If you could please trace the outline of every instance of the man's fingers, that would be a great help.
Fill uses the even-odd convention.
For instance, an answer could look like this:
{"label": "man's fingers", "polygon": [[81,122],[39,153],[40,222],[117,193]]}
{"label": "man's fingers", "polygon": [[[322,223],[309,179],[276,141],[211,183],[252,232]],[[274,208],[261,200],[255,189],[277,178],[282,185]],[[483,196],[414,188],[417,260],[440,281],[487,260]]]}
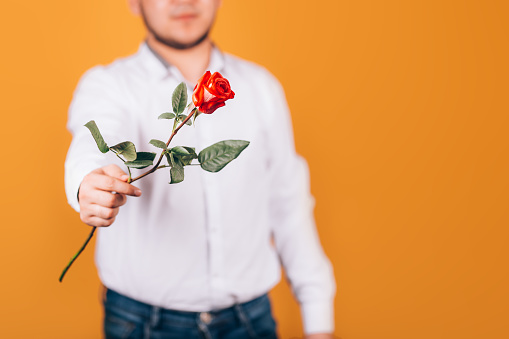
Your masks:
{"label": "man's fingers", "polygon": [[119,167],[116,165],[112,164],[102,168],[103,172],[107,175],[113,177],[122,181],[127,181],[128,177],[128,175]]}
{"label": "man's fingers", "polygon": [[96,174],[91,182],[94,188],[104,191],[109,192],[115,192],[132,196],[140,196],[142,191],[138,188],[123,181],[113,177],[106,175]]}
{"label": "man's fingers", "polygon": [[80,216],[82,221],[91,226],[96,226],[101,227],[110,226],[114,221],[119,212],[119,208],[110,208],[94,204],[89,204],[80,211]]}
{"label": "man's fingers", "polygon": [[112,219],[106,220],[95,216],[91,216],[86,218],[81,217],[82,221],[90,226],[101,227],[107,227],[111,225],[115,219],[114,218]]}
{"label": "man's fingers", "polygon": [[107,191],[96,190],[92,193],[94,194],[94,199],[90,203],[110,208],[116,208],[121,206],[126,203],[126,195],[124,194],[107,192]]}
{"label": "man's fingers", "polygon": [[97,217],[108,221],[110,220],[113,222],[114,219],[117,215],[119,211],[119,208],[110,208],[98,205],[90,205],[90,208],[91,216]]}

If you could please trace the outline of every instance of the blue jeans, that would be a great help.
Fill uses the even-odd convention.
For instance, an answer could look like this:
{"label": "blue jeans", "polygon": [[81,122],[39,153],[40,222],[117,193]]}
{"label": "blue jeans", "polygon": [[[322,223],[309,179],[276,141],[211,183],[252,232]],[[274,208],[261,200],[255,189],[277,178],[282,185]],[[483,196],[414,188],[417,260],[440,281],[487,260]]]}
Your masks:
{"label": "blue jeans", "polygon": [[276,324],[271,313],[271,305],[267,294],[242,304],[237,304],[229,308],[207,312],[193,312],[170,310],[153,306],[132,299],[107,288],[103,302],[105,312],[104,325],[105,339],[171,339],[175,338],[192,339],[253,339],[258,338],[277,339]]}

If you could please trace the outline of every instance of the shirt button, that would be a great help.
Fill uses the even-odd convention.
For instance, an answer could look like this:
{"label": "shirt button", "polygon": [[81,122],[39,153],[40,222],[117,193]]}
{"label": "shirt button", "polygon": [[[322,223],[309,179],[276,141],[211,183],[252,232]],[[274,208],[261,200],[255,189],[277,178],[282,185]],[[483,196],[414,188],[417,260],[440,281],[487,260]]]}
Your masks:
{"label": "shirt button", "polygon": [[207,325],[211,323],[212,319],[212,315],[210,313],[206,312],[202,312],[201,314],[200,312],[200,320]]}

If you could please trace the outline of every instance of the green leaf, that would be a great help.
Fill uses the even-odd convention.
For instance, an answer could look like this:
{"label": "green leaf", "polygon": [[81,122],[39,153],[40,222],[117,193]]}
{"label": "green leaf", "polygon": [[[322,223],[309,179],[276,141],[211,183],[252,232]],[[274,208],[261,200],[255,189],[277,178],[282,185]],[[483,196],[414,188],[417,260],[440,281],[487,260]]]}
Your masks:
{"label": "green leaf", "polygon": [[177,147],[173,147],[170,151],[173,155],[174,157],[178,157],[178,159],[182,162],[183,166],[185,166],[190,165],[193,159],[197,159],[198,157],[196,153],[194,148],[185,146],[175,146]]}
{"label": "green leaf", "polygon": [[[198,157],[198,155],[196,153],[194,148],[185,146],[183,148],[190,154],[185,156],[185,157],[191,159],[189,160],[197,159]],[[187,165],[189,164],[184,164]],[[190,161],[189,162],[190,164]]]}
{"label": "green leaf", "polygon": [[[177,117],[177,119],[180,123],[180,121],[184,121],[187,117],[187,115],[183,114],[179,114]],[[186,121],[186,125],[192,126],[190,125],[192,125],[192,121],[191,120],[193,119],[188,119],[190,120]]]}
{"label": "green leaf", "polygon": [[182,155],[187,156],[185,155],[190,155],[189,151],[185,148],[181,146],[176,146],[172,148],[171,147],[170,152],[178,155]]}
{"label": "green leaf", "polygon": [[249,141],[239,140],[226,140],[214,144],[206,148],[200,152],[198,156],[198,160],[202,168],[207,171],[212,172],[217,172],[224,168],[228,163],[237,158],[240,153],[249,145]]}
{"label": "green leaf", "polygon": [[189,154],[195,155],[197,159],[197,153],[196,155],[195,149],[196,148],[192,147],[183,146],[183,148],[187,150]]}
{"label": "green leaf", "polygon": [[183,181],[184,179],[184,170],[183,165],[179,158],[174,156],[170,152],[169,156],[171,164],[170,175],[170,184],[179,183]]}
{"label": "green leaf", "polygon": [[177,165],[178,157],[176,160],[174,155],[170,153],[166,153],[167,155],[168,161],[170,166],[172,167],[176,167]]}
{"label": "green leaf", "polygon": [[135,146],[132,142],[128,141],[117,144],[109,148],[119,155],[123,156],[125,160],[130,161],[132,161],[136,159],[137,155],[136,151]]}
{"label": "green leaf", "polygon": [[193,123],[195,123],[196,118],[201,114],[202,114],[196,107],[194,110],[195,112],[193,118]]}
{"label": "green leaf", "polygon": [[193,159],[195,159],[198,157],[194,157],[189,156],[185,157],[181,157],[181,160],[184,166],[187,166],[191,164]]}
{"label": "green leaf", "polygon": [[165,143],[162,141],[155,139],[151,139],[149,143],[156,147],[160,148],[165,149],[167,148],[166,143]]}
{"label": "green leaf", "polygon": [[128,161],[124,163],[127,166],[131,168],[141,169],[153,165],[153,161],[151,160],[139,160],[137,159],[133,161]]}
{"label": "green leaf", "polygon": [[181,82],[175,89],[172,96],[172,105],[173,111],[176,115],[181,113],[185,110],[187,103],[187,88],[185,83]]}
{"label": "green leaf", "polygon": [[171,166],[172,162],[172,160],[169,153],[167,151],[165,152],[164,153],[164,154],[167,160],[169,166]]}
{"label": "green leaf", "polygon": [[156,153],[150,152],[137,152],[137,155],[136,160],[148,160],[152,161],[155,159],[156,155]]}
{"label": "green leaf", "polygon": [[92,120],[87,123],[84,126],[88,128],[90,131],[99,149],[102,153],[105,153],[109,151],[109,148],[105,142],[94,120]]}
{"label": "green leaf", "polygon": [[182,182],[184,179],[184,169],[180,167],[174,167],[170,168],[170,184],[173,184]]}
{"label": "green leaf", "polygon": [[171,119],[175,118],[176,115],[173,113],[165,112],[167,113],[163,113],[157,118],[160,119]]}
{"label": "green leaf", "polygon": [[135,168],[140,169],[153,165],[153,162],[156,156],[156,153],[150,152],[137,152],[137,155],[136,160],[132,161],[125,162],[125,165],[131,168]]}
{"label": "green leaf", "polygon": [[184,166],[190,165],[193,159],[194,158],[190,155],[184,156],[173,154],[173,157],[177,160]]}

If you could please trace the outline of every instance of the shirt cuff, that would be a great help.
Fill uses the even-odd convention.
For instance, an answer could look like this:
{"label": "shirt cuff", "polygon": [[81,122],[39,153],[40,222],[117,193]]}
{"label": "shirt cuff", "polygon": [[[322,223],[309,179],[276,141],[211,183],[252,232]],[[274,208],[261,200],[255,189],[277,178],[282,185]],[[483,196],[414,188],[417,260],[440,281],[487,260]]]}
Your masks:
{"label": "shirt cuff", "polygon": [[300,305],[305,335],[316,333],[333,333],[334,329],[334,311],[333,302],[327,301],[322,302],[308,302]]}
{"label": "shirt cuff", "polygon": [[68,202],[74,210],[75,209],[79,214],[80,210],[80,207],[78,199],[78,193],[82,182],[85,176],[94,170],[103,166],[99,163],[91,161],[87,161],[87,163],[80,165],[80,167],[75,166],[72,168],[66,168],[65,185]]}

